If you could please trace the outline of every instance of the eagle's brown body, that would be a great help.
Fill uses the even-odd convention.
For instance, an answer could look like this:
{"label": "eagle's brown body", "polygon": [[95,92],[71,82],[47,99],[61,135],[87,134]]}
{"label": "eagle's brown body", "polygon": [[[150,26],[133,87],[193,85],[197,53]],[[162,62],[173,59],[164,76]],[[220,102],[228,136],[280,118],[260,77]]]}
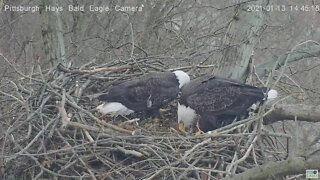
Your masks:
{"label": "eagle's brown body", "polygon": [[242,116],[246,114],[249,107],[258,101],[264,101],[266,88],[260,88],[249,85],[247,85],[235,80],[223,78],[211,75],[207,75],[196,79],[190,82],[182,88],[181,98],[180,96],[179,104],[192,109],[197,114],[201,116],[199,123],[200,129],[204,131],[215,129],[230,123],[237,117]]}
{"label": "eagle's brown body", "polygon": [[[128,80],[121,83],[112,87],[109,92],[105,94],[98,97],[99,100],[105,102],[105,104],[99,106],[101,112],[106,112],[106,114],[113,111],[116,111],[116,114],[126,115],[135,112],[145,112],[150,115],[154,116],[158,115],[160,108],[166,105],[177,97],[179,92],[179,82],[184,84],[190,80],[188,75],[180,70],[177,74],[176,70],[175,72],[155,72],[146,74],[146,75]],[[111,109],[119,104],[123,105],[125,108],[116,108],[116,110]],[[126,108],[130,111],[122,111]],[[184,78],[187,80],[184,83]]]}

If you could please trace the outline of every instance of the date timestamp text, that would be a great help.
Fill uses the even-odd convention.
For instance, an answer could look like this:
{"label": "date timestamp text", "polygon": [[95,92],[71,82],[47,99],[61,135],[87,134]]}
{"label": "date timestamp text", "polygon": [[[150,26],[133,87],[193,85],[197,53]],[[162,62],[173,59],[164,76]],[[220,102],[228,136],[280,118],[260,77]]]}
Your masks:
{"label": "date timestamp text", "polygon": [[257,5],[248,5],[247,7],[247,11],[251,12],[260,11],[265,11],[269,12],[276,11],[282,12],[289,11],[297,11],[310,12],[314,11],[316,12],[320,12],[320,5],[269,5],[265,6]]}

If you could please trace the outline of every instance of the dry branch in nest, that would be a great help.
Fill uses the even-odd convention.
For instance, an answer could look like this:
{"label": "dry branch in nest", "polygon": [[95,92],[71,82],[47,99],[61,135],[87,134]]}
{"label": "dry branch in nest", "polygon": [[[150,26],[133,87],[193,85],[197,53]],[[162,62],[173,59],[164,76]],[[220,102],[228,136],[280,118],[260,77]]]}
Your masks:
{"label": "dry branch in nest", "polygon": [[[272,156],[276,159],[283,159],[287,156],[286,152],[279,151],[276,146],[265,146],[266,143],[273,144],[281,138],[291,138],[288,135],[268,132],[263,128],[262,119],[263,114],[218,130],[210,134],[198,136],[182,136],[173,128],[175,123],[175,110],[160,125],[151,120],[139,120],[139,125],[132,123],[119,123],[120,120],[101,119],[94,109],[98,103],[95,99],[95,94],[102,92],[117,81],[136,76],[155,69],[164,71],[169,68],[154,60],[146,59],[137,59],[133,61],[123,61],[97,66],[89,64],[78,69],[68,69],[60,65],[55,73],[45,74],[38,66],[38,72],[29,76],[25,75],[17,82],[11,82],[13,89],[1,93],[0,98],[8,101],[10,108],[6,116],[9,125],[7,131],[1,138],[2,147],[1,162],[5,170],[0,173],[0,177],[8,177],[12,170],[16,178],[23,177],[30,179],[50,178],[127,179],[156,179],[160,177],[166,179],[186,179],[195,178],[200,179],[219,178],[243,172],[264,163],[266,157]],[[201,67],[182,67],[182,69],[193,68],[206,68],[202,64]],[[154,126],[142,126],[141,121]]]}

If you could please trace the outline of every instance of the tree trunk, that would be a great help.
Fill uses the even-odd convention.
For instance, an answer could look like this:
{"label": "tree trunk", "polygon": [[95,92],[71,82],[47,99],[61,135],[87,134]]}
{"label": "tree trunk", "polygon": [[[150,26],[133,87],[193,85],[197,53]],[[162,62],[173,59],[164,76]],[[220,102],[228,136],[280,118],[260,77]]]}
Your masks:
{"label": "tree trunk", "polygon": [[[246,79],[248,72],[248,66],[250,62],[250,57],[252,56],[254,47],[259,37],[260,32],[261,28],[264,18],[264,11],[249,11],[249,5],[245,4],[242,4],[235,8],[235,13],[232,20],[229,24],[224,38],[222,47],[224,48],[221,56],[218,60],[217,67],[214,71],[214,75],[215,74],[226,77],[240,80],[244,82]],[[257,5],[263,5],[262,0],[255,1]]]}
{"label": "tree trunk", "polygon": [[41,13],[42,23],[42,34],[44,41],[44,46],[47,62],[50,62],[51,68],[51,70],[55,70],[59,63],[60,64],[67,66],[65,48],[61,18],[61,11],[59,11],[51,9],[51,8],[55,8],[56,10],[59,6],[60,7],[57,1],[58,0],[42,0],[42,7],[40,13]]}

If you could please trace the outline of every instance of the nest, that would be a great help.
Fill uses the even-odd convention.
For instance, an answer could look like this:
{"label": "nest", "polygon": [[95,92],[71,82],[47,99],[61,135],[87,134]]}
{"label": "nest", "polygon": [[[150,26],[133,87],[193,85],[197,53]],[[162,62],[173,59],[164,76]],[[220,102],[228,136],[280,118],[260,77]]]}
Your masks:
{"label": "nest", "polygon": [[[9,86],[0,96],[1,100],[7,101],[8,106],[2,107],[7,111],[2,117],[7,117],[5,121],[7,126],[1,139],[2,147],[2,157],[0,162],[3,166],[0,176],[6,179],[10,177],[32,179],[58,179],[62,178],[89,179],[217,179],[227,176],[231,176],[262,164],[270,157],[277,159],[285,159],[286,153],[280,152],[277,143],[283,135],[267,132],[263,127],[262,121],[263,113],[247,119],[216,130],[210,133],[197,136],[191,135],[183,135],[176,130],[175,102],[169,106],[165,117],[158,122],[148,119],[142,119],[138,120],[139,116],[126,118],[117,118],[103,117],[94,110],[97,105],[96,95],[119,81],[140,75],[150,70],[165,70],[165,66],[156,61],[148,61],[144,59],[110,63],[98,66],[92,63],[87,64],[77,69],[71,69],[60,65],[53,71],[43,71],[38,67],[38,72],[30,76],[24,76],[16,82],[7,80]],[[194,67],[182,67],[179,69],[202,68],[206,67],[196,66]]]}

